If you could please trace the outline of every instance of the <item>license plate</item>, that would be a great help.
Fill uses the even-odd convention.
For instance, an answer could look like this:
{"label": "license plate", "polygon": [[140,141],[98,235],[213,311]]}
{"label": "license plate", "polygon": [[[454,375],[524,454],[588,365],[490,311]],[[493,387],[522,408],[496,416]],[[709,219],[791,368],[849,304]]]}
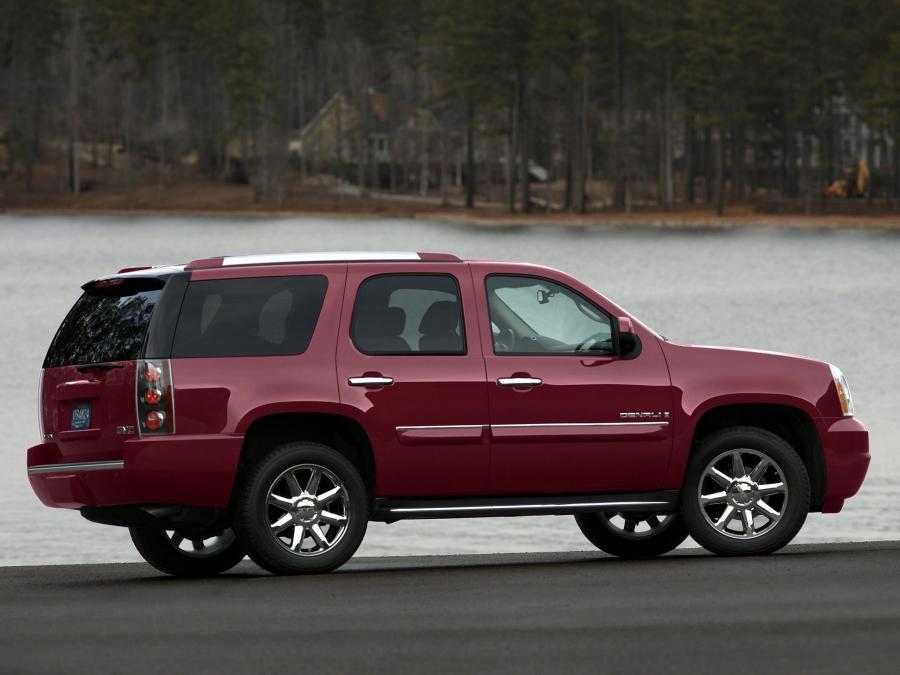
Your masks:
{"label": "license plate", "polygon": [[73,406],[71,416],[71,424],[70,428],[73,430],[81,430],[90,428],[92,412],[92,403],[87,402],[85,403],[77,403]]}

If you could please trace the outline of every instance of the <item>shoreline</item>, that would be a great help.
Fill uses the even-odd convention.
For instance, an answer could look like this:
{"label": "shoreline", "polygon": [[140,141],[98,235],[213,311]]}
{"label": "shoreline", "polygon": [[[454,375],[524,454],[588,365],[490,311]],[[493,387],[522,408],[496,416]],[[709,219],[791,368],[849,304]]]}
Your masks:
{"label": "shoreline", "polygon": [[573,230],[601,229],[701,230],[710,231],[745,229],[779,229],[821,231],[849,230],[884,231],[900,230],[900,214],[863,216],[836,214],[809,215],[748,213],[745,209],[719,216],[692,211],[688,213],[655,211],[624,213],[600,212],[583,214],[563,213],[511,214],[481,209],[471,213],[457,208],[422,210],[341,210],[164,208],[71,208],[61,207],[27,208],[0,208],[0,216],[27,217],[133,217],[137,218],[156,217],[246,219],[322,219],[380,221],[401,219],[427,221],[457,226],[461,225],[485,229],[546,228]]}

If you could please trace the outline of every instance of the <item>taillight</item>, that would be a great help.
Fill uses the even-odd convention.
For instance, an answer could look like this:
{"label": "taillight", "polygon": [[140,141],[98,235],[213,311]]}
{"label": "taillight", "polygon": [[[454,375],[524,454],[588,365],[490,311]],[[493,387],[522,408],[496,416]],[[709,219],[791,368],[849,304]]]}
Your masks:
{"label": "taillight", "polygon": [[43,407],[43,391],[44,371],[42,367],[40,375],[38,389],[38,413],[39,435],[40,442],[43,443],[47,441],[44,428]]}
{"label": "taillight", "polygon": [[173,390],[170,364],[168,360],[138,360],[137,365],[137,410],[140,433],[157,435],[174,433],[175,429],[174,420],[174,394]]}

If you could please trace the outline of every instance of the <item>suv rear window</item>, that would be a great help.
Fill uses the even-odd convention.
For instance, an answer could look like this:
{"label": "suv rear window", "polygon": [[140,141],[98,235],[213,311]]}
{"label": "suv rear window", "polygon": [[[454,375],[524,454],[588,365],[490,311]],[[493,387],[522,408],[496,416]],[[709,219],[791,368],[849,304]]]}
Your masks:
{"label": "suv rear window", "polygon": [[264,356],[298,354],[306,350],[312,337],[324,300],[327,284],[326,277],[318,275],[250,278],[190,282],[177,324],[172,352],[172,357]]}
{"label": "suv rear window", "polygon": [[[53,340],[44,362],[44,368],[139,359],[143,342],[153,311],[161,292],[163,280],[145,280],[143,284],[122,283],[89,290],[79,298],[62,323]],[[147,285],[160,287],[147,289]]]}

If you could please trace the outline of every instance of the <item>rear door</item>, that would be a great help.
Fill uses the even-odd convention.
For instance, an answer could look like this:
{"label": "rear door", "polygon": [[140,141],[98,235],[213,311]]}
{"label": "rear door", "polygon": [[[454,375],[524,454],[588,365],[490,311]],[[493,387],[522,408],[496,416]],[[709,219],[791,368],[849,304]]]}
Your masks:
{"label": "rear door", "polygon": [[124,439],[136,433],[136,367],[154,310],[166,284],[163,277],[128,278],[119,277],[86,284],[85,292],[74,305],[58,330],[45,359],[42,381],[41,416],[45,440],[57,439],[61,455],[73,461],[85,461],[122,458]]}
{"label": "rear door", "polygon": [[338,384],[342,404],[352,407],[371,437],[376,456],[378,497],[483,494],[486,489],[489,461],[486,383],[471,281],[467,263],[349,265],[338,351]]}

